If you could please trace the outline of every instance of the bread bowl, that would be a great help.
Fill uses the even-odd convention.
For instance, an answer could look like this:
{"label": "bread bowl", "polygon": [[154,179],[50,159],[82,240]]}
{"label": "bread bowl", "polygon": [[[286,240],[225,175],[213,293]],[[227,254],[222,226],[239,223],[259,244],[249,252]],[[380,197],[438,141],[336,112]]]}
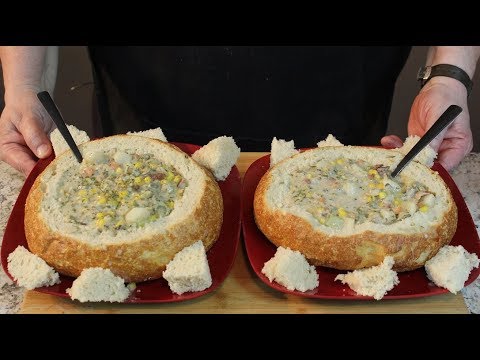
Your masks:
{"label": "bread bowl", "polygon": [[418,268],[437,253],[442,246],[449,243],[455,233],[457,224],[457,209],[449,189],[441,177],[423,164],[413,161],[394,180],[388,175],[404,155],[394,150],[353,146],[327,146],[308,150],[283,160],[268,170],[260,180],[254,195],[254,216],[257,226],[273,244],[300,251],[312,264],[343,270],[352,270],[379,265],[387,255],[393,256],[395,263],[393,270],[406,271]]}
{"label": "bread bowl", "polygon": [[175,146],[159,140],[132,135],[118,135],[87,142],[79,146],[85,159],[80,165],[69,150],[55,158],[37,178],[29,192],[25,207],[25,234],[29,248],[62,274],[77,277],[85,268],[94,267],[107,268],[127,281],[142,281],[160,278],[167,264],[177,252],[201,239],[207,251],[218,238],[223,220],[223,201],[219,187],[212,174]]}

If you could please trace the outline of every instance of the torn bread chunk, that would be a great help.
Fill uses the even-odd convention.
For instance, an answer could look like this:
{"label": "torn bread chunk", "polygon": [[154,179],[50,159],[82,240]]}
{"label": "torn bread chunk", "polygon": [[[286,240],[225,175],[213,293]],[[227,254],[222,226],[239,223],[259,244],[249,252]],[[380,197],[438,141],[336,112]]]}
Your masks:
{"label": "torn bread chunk", "polygon": [[455,294],[463,288],[473,268],[479,268],[479,259],[477,255],[467,252],[461,245],[455,246],[446,245],[442,247],[436,255],[425,263],[425,268],[428,278],[436,284],[437,286],[445,288]]}
{"label": "torn bread chunk", "polygon": [[130,294],[130,291],[125,284],[124,280],[120,277],[113,274],[110,269],[105,269],[98,267],[88,268],[83,270],[78,278],[74,280],[72,287],[67,289],[66,291],[73,300],[78,300],[81,302],[99,302],[103,301],[108,302],[122,302],[127,299]]}
{"label": "torn bread chunk", "polygon": [[32,253],[23,246],[18,246],[13,252],[9,254],[7,259],[8,265],[7,267],[9,272],[20,287],[21,286],[29,290],[44,286],[51,286],[60,282],[58,273],[42,259],[38,256]]}
{"label": "torn bread chunk", "polygon": [[[55,155],[57,157],[66,151],[72,151],[58,129],[58,127],[50,133],[50,140],[52,144]],[[77,146],[81,144],[89,141],[90,139],[86,132],[79,129],[73,125],[66,125],[73,139]]]}
{"label": "torn bread chunk", "polygon": [[392,270],[392,266],[394,265],[394,260],[392,256],[387,256],[380,265],[358,270],[344,274],[340,274],[335,277],[335,281],[339,280],[344,284],[346,284],[359,295],[367,296],[371,296],[378,300],[382,299],[385,294],[392,289],[395,285],[399,284],[398,276],[396,271]]}
{"label": "torn bread chunk", "polygon": [[316,268],[308,263],[303,254],[298,251],[294,251],[289,248],[285,248],[280,246],[273,257],[269,261],[265,262],[262,272],[269,280],[270,282],[275,281],[292,291],[297,290],[303,292],[315,289],[319,284],[318,272],[316,272]]}
{"label": "torn bread chunk", "polygon": [[[421,163],[428,167],[432,167],[435,160],[437,156],[437,152],[429,145],[428,145],[423,149],[415,156],[413,160]],[[420,139],[420,137],[416,135],[411,135],[406,138],[404,143],[402,147],[395,149],[405,155],[415,146],[415,145]]]}
{"label": "torn bread chunk", "polygon": [[207,144],[195,152],[192,157],[196,162],[202,165],[211,171],[216,179],[217,180],[225,180],[240,156],[240,149],[236,144],[232,137],[222,136],[212,140]]}
{"label": "torn bread chunk", "polygon": [[180,295],[186,292],[202,291],[208,288],[212,285],[212,280],[209,266],[203,242],[200,240],[189,246],[186,247],[176,254],[174,258],[167,264],[166,269],[163,273],[163,277],[168,281],[168,284],[172,292]]}
{"label": "torn bread chunk", "polygon": [[317,143],[317,147],[336,146],[344,146],[344,144],[343,144],[339,141],[331,134],[329,134],[326,139]]}
{"label": "torn bread chunk", "polygon": [[281,161],[298,153],[299,151],[295,149],[294,140],[288,141],[274,137],[271,144],[270,167],[274,166],[276,164]]}
{"label": "torn bread chunk", "polygon": [[148,138],[155,139],[165,142],[168,142],[161,128],[157,126],[157,128],[136,132],[127,132],[127,135],[132,135],[143,136]]}

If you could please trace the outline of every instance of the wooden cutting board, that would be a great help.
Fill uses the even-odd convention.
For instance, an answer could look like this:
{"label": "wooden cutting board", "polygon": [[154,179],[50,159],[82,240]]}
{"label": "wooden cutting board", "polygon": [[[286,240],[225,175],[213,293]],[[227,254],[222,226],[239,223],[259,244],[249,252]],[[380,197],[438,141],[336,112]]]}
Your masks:
{"label": "wooden cutting board", "polygon": [[[390,314],[425,314],[436,313],[469,314],[468,310],[461,294],[447,294],[428,297],[404,300],[359,301],[323,300],[305,298],[281,293],[267,286],[256,276],[249,264],[242,241],[233,267],[229,275],[222,285],[215,291],[207,295],[184,302],[157,304],[126,304],[92,303],[84,304],[67,299],[32,291],[27,291],[19,313],[72,313],[76,314],[93,313],[158,313],[162,314],[177,313],[198,313],[202,314],[217,313],[236,314],[240,313],[259,314],[281,314],[285,313],[294,314],[326,313],[343,314],[379,313]],[[242,153],[237,165],[242,176],[250,164],[266,153]]]}

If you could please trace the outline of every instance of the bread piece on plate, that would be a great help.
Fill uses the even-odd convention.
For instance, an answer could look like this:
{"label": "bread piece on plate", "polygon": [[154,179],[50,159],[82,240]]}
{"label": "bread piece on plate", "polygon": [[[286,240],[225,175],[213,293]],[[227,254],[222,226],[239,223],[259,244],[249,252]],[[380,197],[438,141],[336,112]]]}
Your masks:
{"label": "bread piece on plate", "polygon": [[394,263],[394,258],[388,255],[380,265],[347,273],[348,274],[340,274],[335,277],[335,281],[340,281],[344,284],[346,284],[359,295],[367,296],[371,296],[378,300],[382,299],[387,292],[391,290],[394,286],[399,284],[399,280],[396,272],[391,269]]}
{"label": "bread piece on plate", "polygon": [[332,134],[329,134],[326,139],[317,143],[317,147],[334,146],[344,146],[341,142],[336,139]]}
{"label": "bread piece on plate", "polygon": [[[56,157],[60,156],[63,152],[68,151],[72,152],[70,148],[58,129],[58,127],[51,132],[50,137],[53,149]],[[88,134],[84,131],[77,128],[73,125],[66,125],[71,135],[77,146],[90,140]]]}
{"label": "bread piece on plate", "polygon": [[292,156],[298,153],[299,151],[295,149],[294,140],[288,141],[274,137],[271,144],[270,167],[274,166],[276,164],[284,159]]}
{"label": "bread piece on plate", "polygon": [[72,284],[71,288],[66,289],[67,295],[68,293],[73,300],[78,300],[81,302],[99,302],[103,301],[108,302],[122,302],[127,299],[130,294],[130,290],[125,285],[124,280],[120,277],[113,274],[110,270],[97,267],[84,269],[81,274]]}
{"label": "bread piece on plate", "polygon": [[438,174],[418,162],[413,162],[396,177],[392,179],[389,175],[403,155],[394,150],[353,146],[325,147],[311,149],[284,160],[266,172],[257,186],[254,197],[254,213],[256,224],[269,240],[276,245],[298,250],[313,264],[344,270],[352,270],[379,265],[387,255],[395,259],[394,271],[405,271],[419,268],[444,245],[449,243],[455,233],[457,224],[457,208],[448,187]]}
{"label": "bread piece on plate", "polygon": [[212,285],[212,280],[209,266],[204,246],[201,239],[190,246],[186,247],[176,254],[172,261],[168,263],[166,269],[163,273],[163,277],[167,280],[171,291],[180,295],[186,292],[202,291],[208,288]]}
{"label": "bread piece on plate", "polygon": [[136,132],[128,132],[127,135],[133,135],[142,136],[153,139],[157,139],[161,141],[168,142],[161,128],[157,126],[157,128]]}
{"label": "bread piece on plate", "polygon": [[[435,160],[437,156],[437,152],[428,144],[425,148],[420,151],[420,153],[415,156],[413,160],[421,163],[428,167],[432,167]],[[420,139],[420,137],[416,135],[411,135],[406,138],[402,147],[395,149],[405,155],[413,148]]]}
{"label": "bread piece on plate", "polygon": [[211,171],[217,180],[225,180],[240,156],[240,148],[235,143],[234,139],[232,137],[222,136],[212,140],[206,145],[202,147],[193,154],[192,158],[200,164],[204,166]]}
{"label": "bread piece on plate", "polygon": [[173,145],[154,139],[132,135],[117,135],[81,144],[80,148],[85,160],[79,165],[71,152],[67,152],[50,163],[35,181],[27,197],[25,209],[25,233],[30,250],[44,259],[60,273],[75,277],[79,276],[83,269],[93,267],[107,268],[130,283],[160,278],[168,262],[182,249],[202,238],[207,251],[219,237],[223,216],[223,201],[220,189],[212,174],[199,165],[188,155]]}
{"label": "bread piece on plate", "polygon": [[319,284],[319,277],[314,266],[310,265],[305,258],[300,252],[292,250],[288,248],[284,248],[280,246],[273,257],[269,261],[265,262],[262,272],[269,280],[270,282],[275,281],[292,291],[294,290],[298,290],[302,292],[315,289]]}
{"label": "bread piece on plate", "polygon": [[478,268],[479,264],[479,259],[477,255],[469,253],[460,245],[456,246],[443,246],[435,256],[426,262],[425,268],[428,278],[434,282],[437,286],[445,288],[455,294],[463,288],[473,268]]}
{"label": "bread piece on plate", "polygon": [[9,254],[7,259],[8,265],[7,267],[9,272],[20,287],[21,286],[29,290],[44,286],[51,286],[60,282],[58,273],[42,259],[36,255],[30,252],[22,246],[18,246],[13,252]]}

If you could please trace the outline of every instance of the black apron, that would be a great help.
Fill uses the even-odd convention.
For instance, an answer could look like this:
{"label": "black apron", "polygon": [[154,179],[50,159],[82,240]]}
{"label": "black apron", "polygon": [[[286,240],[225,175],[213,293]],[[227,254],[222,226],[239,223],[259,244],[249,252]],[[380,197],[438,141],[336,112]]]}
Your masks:
{"label": "black apron", "polygon": [[331,133],[345,144],[366,145],[378,145],[386,130],[396,80],[410,52],[410,47],[359,47],[236,46],[232,47],[211,46],[119,47],[91,47],[89,53],[92,62],[99,108],[104,135],[161,127],[169,141],[187,142],[202,145],[221,135],[232,136],[243,151],[269,151],[272,138],[294,139],[296,147],[311,147]]}

